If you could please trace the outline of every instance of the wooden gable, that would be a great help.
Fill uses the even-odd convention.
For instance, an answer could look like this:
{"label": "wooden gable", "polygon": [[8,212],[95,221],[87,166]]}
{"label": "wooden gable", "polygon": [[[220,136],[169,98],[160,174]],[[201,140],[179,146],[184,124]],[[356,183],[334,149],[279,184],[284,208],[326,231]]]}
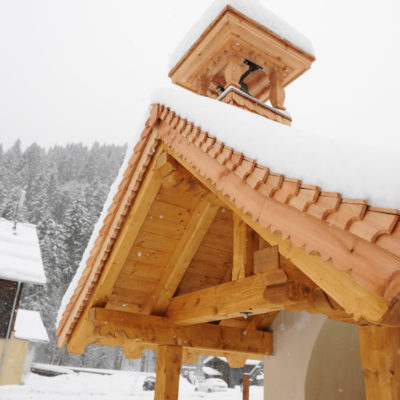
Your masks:
{"label": "wooden gable", "polygon": [[[161,105],[154,105],[140,142],[136,146],[132,158],[80,281],[61,321],[57,332],[61,346],[68,342],[68,350],[73,353],[83,353],[88,343],[123,347],[126,357],[138,358],[144,348],[160,350],[164,360],[194,362],[199,354],[225,356],[232,366],[241,366],[247,358],[260,359],[273,352],[272,333],[267,330],[279,310],[305,310],[312,313],[322,313],[333,319],[365,325],[399,326],[397,279],[386,279],[384,274],[395,275],[400,268],[396,247],[377,246],[378,239],[385,243],[396,242],[398,214],[381,211],[381,220],[376,218],[380,211],[376,209],[362,211],[365,216],[374,213],[375,232],[389,232],[379,234],[363,229],[358,237],[351,229],[355,224],[345,224],[360,207],[368,208],[361,203],[344,201],[334,194],[322,194],[318,187],[304,186],[298,180],[284,178],[229,148]],[[174,382],[174,376],[165,376],[158,382]],[[360,223],[369,224],[366,216]],[[383,231],[384,223],[391,224]]]}
{"label": "wooden gable", "polygon": [[[171,126],[175,122],[157,106],[153,110],[161,119],[148,136],[157,134],[160,139],[152,144],[158,146],[142,175],[143,179],[130,209],[125,215],[117,233],[108,233],[108,240],[114,239],[112,250],[107,252],[107,258],[103,271],[94,274],[98,279],[94,290],[85,292],[86,304],[111,310],[151,315],[167,316],[175,322],[182,324],[216,321],[239,317],[244,313],[261,314],[282,309],[307,309],[312,312],[322,311],[334,318],[377,323],[398,324],[391,312],[395,304],[369,287],[369,282],[359,281],[333,263],[325,260],[319,255],[308,252],[294,241],[274,232],[271,228],[264,226],[222,193],[218,187],[203,176],[199,167],[219,172],[212,164],[212,157],[200,166],[192,165],[172,149],[167,140],[175,135]],[[381,251],[371,256],[395,263],[397,258]],[[202,302],[197,299],[208,299],[213,296],[216,304],[205,305],[205,315],[198,312]],[[248,302],[237,288],[252,289]],[[181,317],[184,307],[190,308],[191,317]],[[231,300],[236,297],[242,302],[237,308]],[[312,224],[310,230],[321,228],[321,224]],[[254,293],[259,282],[261,297]],[[227,302],[228,312],[220,304]],[[285,210],[294,209],[291,205],[285,205]],[[239,198],[241,188],[237,186],[236,191]],[[249,192],[249,203],[255,198]],[[189,307],[191,299],[198,303]],[[304,224],[309,223],[303,214]],[[69,334],[59,337],[65,340]],[[225,301],[227,294],[232,297]],[[325,228],[333,228],[327,223]],[[92,296],[88,303],[88,293]],[[143,152],[142,157],[149,157]],[[298,211],[293,216],[301,215]]]}

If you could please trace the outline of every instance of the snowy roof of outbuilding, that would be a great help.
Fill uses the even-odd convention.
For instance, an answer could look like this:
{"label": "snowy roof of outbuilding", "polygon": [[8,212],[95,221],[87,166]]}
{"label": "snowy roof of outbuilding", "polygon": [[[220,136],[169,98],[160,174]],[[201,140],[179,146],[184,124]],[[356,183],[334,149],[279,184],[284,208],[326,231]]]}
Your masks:
{"label": "snowy roof of outbuilding", "polygon": [[222,374],[217,370],[213,368],[207,366],[203,366],[203,370],[204,374],[211,376],[221,376]]}
{"label": "snowy roof of outbuilding", "polygon": [[42,320],[39,312],[27,310],[19,309],[17,313],[16,320],[14,328],[15,332],[15,338],[23,340],[27,340],[31,342],[40,342],[44,343],[50,341],[45,327]]}
{"label": "snowy roof of outbuilding", "polygon": [[189,31],[184,37],[171,56],[168,67],[173,68],[186,53],[216,17],[226,6],[230,5],[240,12],[267,28],[280,38],[292,44],[310,55],[314,55],[314,49],[311,41],[281,18],[265,8],[259,0],[215,0],[212,4],[205,12],[198,21]]}
{"label": "snowy roof of outbuilding", "polygon": [[13,222],[0,217],[0,279],[38,284],[46,284],[46,279],[40,249],[39,242],[35,225],[24,223],[18,223],[14,232],[13,227]]}
{"label": "snowy roof of outbuilding", "polygon": [[[58,317],[58,336],[62,330],[67,337],[91,293],[107,258],[104,251],[111,248],[125,217],[121,210],[127,207],[125,198],[132,202],[136,193],[126,193],[132,187],[137,187],[132,180],[136,176],[143,176],[159,140],[184,159],[233,203],[264,226],[292,241],[295,245],[320,254],[323,260],[330,260],[340,270],[349,270],[356,281],[370,290],[386,294],[389,301],[398,295],[391,277],[399,272],[400,240],[400,224],[399,220],[400,190],[395,173],[398,164],[395,146],[387,147],[343,140],[296,130],[230,105],[185,91],[167,88],[156,91],[152,97],[154,105],[146,124],[141,123],[116,181],[113,186],[80,266],[62,302]],[[369,253],[368,262],[362,261],[342,244],[353,242],[355,237],[364,239],[356,243]],[[151,135],[158,120],[165,122],[170,128],[157,136]],[[267,208],[264,202],[269,199],[273,200]],[[277,208],[278,213],[271,211],[270,207]],[[370,206],[367,202],[381,207],[385,209]],[[382,271],[382,261],[386,267]],[[335,238],[339,233],[341,240]]]}
{"label": "snowy roof of outbuilding", "polygon": [[[228,360],[224,357],[209,356],[204,360],[204,364],[206,364],[210,362],[210,361],[214,359],[218,359],[226,363],[228,363]],[[260,360],[255,360],[247,359],[245,363],[245,365],[256,365],[260,364]],[[207,368],[213,369],[214,368],[208,367],[202,367],[204,368],[202,369]]]}

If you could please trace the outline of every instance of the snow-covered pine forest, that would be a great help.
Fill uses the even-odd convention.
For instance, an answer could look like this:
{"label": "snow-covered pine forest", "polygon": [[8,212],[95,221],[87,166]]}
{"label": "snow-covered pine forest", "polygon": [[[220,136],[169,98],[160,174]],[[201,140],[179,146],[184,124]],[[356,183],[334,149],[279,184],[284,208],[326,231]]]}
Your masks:
{"label": "snow-covered pine forest", "polygon": [[49,344],[39,346],[35,354],[35,362],[105,368],[120,368],[123,357],[119,349],[92,346],[83,356],[69,356],[66,351],[57,348],[55,333],[55,324],[57,312],[64,293],[78,265],[102,208],[111,185],[117,174],[126,150],[126,146],[94,144],[89,148],[79,143],[45,149],[34,143],[22,151],[21,143],[18,139],[11,148],[4,150],[0,144],[0,217],[12,220],[15,207],[24,191],[24,205],[18,209],[17,217],[19,221],[32,223],[37,226],[42,256],[48,283],[43,287],[36,285],[24,285],[20,307],[39,311],[46,326],[50,339]]}

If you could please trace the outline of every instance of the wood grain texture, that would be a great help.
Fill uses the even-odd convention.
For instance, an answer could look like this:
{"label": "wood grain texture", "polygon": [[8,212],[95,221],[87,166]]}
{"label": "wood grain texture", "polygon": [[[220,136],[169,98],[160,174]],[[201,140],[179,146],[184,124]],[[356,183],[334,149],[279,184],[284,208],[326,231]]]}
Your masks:
{"label": "wood grain texture", "polygon": [[181,346],[219,354],[223,352],[239,354],[250,358],[254,355],[258,356],[272,353],[272,333],[260,331],[253,329],[247,331],[239,328],[218,326],[213,324],[202,324],[191,326],[177,326],[169,318],[110,310],[99,308],[92,308],[89,314],[89,320],[96,328],[96,335],[91,339],[91,343],[123,346],[128,343],[135,342],[141,342],[146,344]]}
{"label": "wood grain texture", "polygon": [[359,331],[361,355],[366,391],[366,396],[367,400],[400,400],[400,328],[395,328],[372,326],[360,326]]}
{"label": "wood grain texture", "polygon": [[177,400],[179,391],[179,380],[182,357],[182,346],[159,346],[157,350],[156,375],[156,382],[155,387],[154,400]]}
{"label": "wood grain texture", "polygon": [[281,270],[276,270],[225,283],[179,296],[173,298],[167,312],[168,317],[177,324],[182,325],[188,325],[239,317],[245,312],[256,314],[264,313],[282,309],[280,305],[267,303],[263,296],[266,286],[281,283],[286,281],[287,277],[285,272]]}
{"label": "wood grain texture", "polygon": [[213,205],[206,200],[202,200],[194,211],[192,216],[180,240],[168,262],[163,275],[157,286],[153,292],[150,302],[146,306],[144,312],[149,314],[153,313],[159,315],[164,314],[191,261],[213,220],[218,210],[218,206]]}

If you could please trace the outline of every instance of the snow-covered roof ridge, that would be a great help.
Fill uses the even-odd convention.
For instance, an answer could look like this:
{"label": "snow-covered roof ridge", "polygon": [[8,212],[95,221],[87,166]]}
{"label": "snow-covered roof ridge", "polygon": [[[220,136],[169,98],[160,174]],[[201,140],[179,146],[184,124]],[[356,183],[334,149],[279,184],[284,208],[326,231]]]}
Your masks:
{"label": "snow-covered roof ridge", "polygon": [[301,180],[305,183],[319,186],[325,191],[341,193],[343,198],[364,199],[371,205],[400,210],[400,186],[394,173],[398,167],[398,155],[395,146],[380,146],[377,142],[372,146],[355,138],[352,142],[351,131],[346,141],[318,134],[302,131],[292,128],[222,102],[185,91],[168,88],[164,88],[155,91],[152,95],[152,101],[169,107],[182,117],[196,125],[230,147],[278,173]]}
{"label": "snow-covered roof ridge", "polygon": [[215,0],[212,4],[204,13],[183,38],[171,56],[169,63],[169,68],[172,69],[186,53],[218,15],[222,12],[225,7],[230,6],[270,30],[280,38],[292,44],[308,54],[314,56],[314,48],[310,40],[280,17],[268,10],[261,4],[260,0]]}
{"label": "snow-covered roof ridge", "polygon": [[0,218],[0,279],[32,283],[37,284],[46,284],[46,278],[41,256],[39,242],[35,225],[27,223],[18,223],[15,232],[13,228],[14,222]]}

